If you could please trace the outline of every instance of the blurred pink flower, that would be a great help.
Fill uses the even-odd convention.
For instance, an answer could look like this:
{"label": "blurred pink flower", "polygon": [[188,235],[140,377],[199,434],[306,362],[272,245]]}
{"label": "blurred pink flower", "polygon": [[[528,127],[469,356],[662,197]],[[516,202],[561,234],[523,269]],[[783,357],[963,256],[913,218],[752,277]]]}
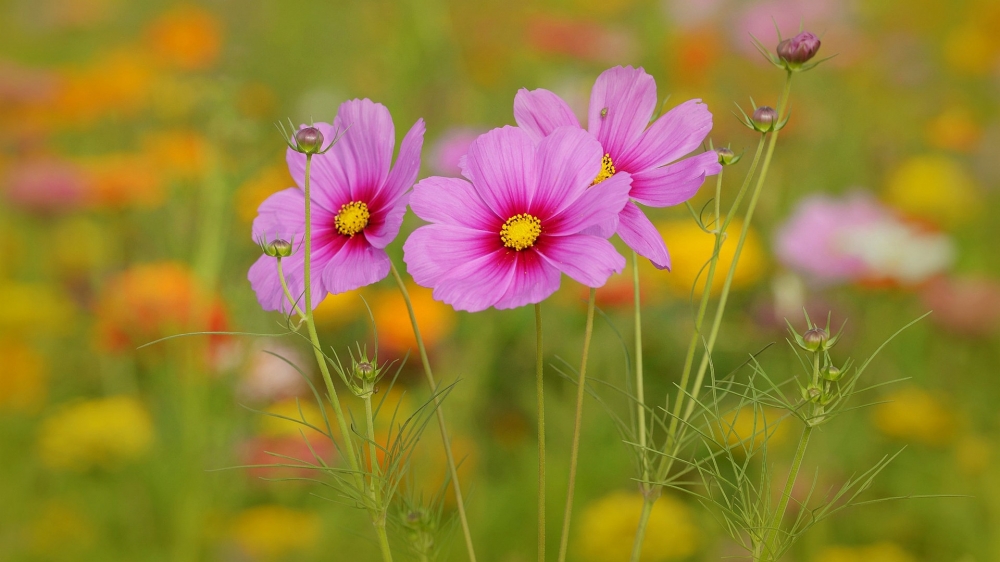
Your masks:
{"label": "blurred pink flower", "polygon": [[997,280],[983,277],[949,278],[942,277],[932,281],[922,290],[921,295],[924,305],[933,311],[930,319],[944,328],[961,335],[976,336],[985,336],[994,333],[1000,326],[1000,284]]}
{"label": "blurred pink flower", "polygon": [[50,71],[25,67],[6,60],[0,60],[0,103],[8,104],[15,103],[37,103],[42,100],[51,98],[54,94],[58,81],[54,73]]}
{"label": "blurred pink flower", "polygon": [[485,131],[469,128],[452,128],[439,137],[431,149],[430,165],[433,172],[441,175],[456,176],[462,172],[459,163],[460,159],[467,153],[469,147],[476,138]]}
{"label": "blurred pink flower", "polygon": [[636,41],[624,30],[612,30],[596,23],[550,15],[538,15],[529,20],[527,26],[527,40],[529,45],[539,52],[550,54],[563,55],[594,62],[615,63],[632,57],[637,50]]}
{"label": "blurred pink flower", "polygon": [[718,15],[724,6],[726,0],[662,0],[662,8],[669,23],[683,29],[695,28],[710,21]]}
{"label": "blurred pink flower", "polygon": [[830,283],[855,281],[890,282],[906,285],[918,284],[947,269],[954,260],[954,248],[950,239],[943,234],[925,230],[900,218],[867,194],[859,192],[840,199],[819,195],[803,199],[787,222],[776,229],[775,248],[778,259],[786,266],[820,282]]}
{"label": "blurred pink flower", "polygon": [[7,172],[0,187],[4,197],[12,206],[28,211],[40,213],[66,211],[81,207],[86,203],[87,181],[85,172],[70,162],[55,158],[43,157],[20,162],[13,165]]}
{"label": "blurred pink flower", "polygon": [[243,372],[237,391],[239,399],[254,402],[271,402],[302,395],[308,392],[308,386],[304,377],[310,376],[312,362],[305,359],[300,351],[280,341],[272,339],[265,339],[255,342],[249,353],[249,361]]}
{"label": "blurred pink flower", "polygon": [[[315,478],[318,473],[313,469],[308,468],[304,463],[319,464],[313,453],[320,456],[329,464],[333,463],[335,452],[332,441],[313,432],[309,432],[308,443],[298,434],[294,435],[270,437],[256,437],[243,442],[239,448],[239,454],[243,463],[249,467],[248,475],[255,479]],[[295,468],[288,466],[272,466],[276,465],[296,465],[301,463],[304,468]],[[304,462],[297,462],[289,458]]]}

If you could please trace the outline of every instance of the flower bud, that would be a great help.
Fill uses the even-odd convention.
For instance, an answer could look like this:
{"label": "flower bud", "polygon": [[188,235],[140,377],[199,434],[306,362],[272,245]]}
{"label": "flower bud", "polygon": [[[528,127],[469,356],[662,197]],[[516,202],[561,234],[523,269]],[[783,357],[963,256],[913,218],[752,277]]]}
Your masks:
{"label": "flower bud", "polygon": [[774,130],[778,117],[776,110],[769,106],[761,106],[756,109],[752,116],[753,123],[758,131],[763,132]]}
{"label": "flower bud", "polygon": [[820,48],[821,42],[817,36],[810,32],[803,32],[791,38],[781,41],[778,45],[776,50],[779,58],[789,67],[794,69],[813,58]]}
{"label": "flower bud", "polygon": [[804,333],[802,337],[804,343],[807,350],[814,352],[820,350],[827,341],[829,337],[827,332],[823,329],[819,328],[812,328]]}
{"label": "flower bud", "polygon": [[322,133],[316,127],[305,127],[297,130],[294,136],[296,146],[299,151],[305,154],[316,154],[321,151],[324,140]]}
{"label": "flower bud", "polygon": [[823,401],[824,395],[822,388],[815,384],[811,384],[802,390],[803,399],[809,402],[816,403]]}
{"label": "flower bud", "polygon": [[833,365],[829,365],[824,367],[821,371],[821,375],[824,379],[828,381],[835,382],[841,379],[843,375],[843,371],[839,368]]}
{"label": "flower bud", "polygon": [[291,243],[282,239],[277,239],[270,243],[269,245],[274,253],[274,257],[282,258],[291,256],[292,254],[293,248]]}
{"label": "flower bud", "polygon": [[718,157],[718,161],[721,165],[726,166],[734,164],[740,159],[740,156],[736,155],[732,150],[726,147],[722,147],[716,150]]}
{"label": "flower bud", "polygon": [[354,368],[356,376],[363,380],[368,381],[373,379],[376,372],[376,370],[373,364],[367,361],[362,361],[355,364],[355,368]]}

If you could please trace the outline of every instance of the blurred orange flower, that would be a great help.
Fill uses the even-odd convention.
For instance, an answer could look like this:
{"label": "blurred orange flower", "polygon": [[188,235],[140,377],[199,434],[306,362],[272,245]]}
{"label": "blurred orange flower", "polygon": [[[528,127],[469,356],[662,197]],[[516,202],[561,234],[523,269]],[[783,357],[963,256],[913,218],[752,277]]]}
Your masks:
{"label": "blurred orange flower", "polygon": [[[416,342],[405,303],[399,291],[394,289],[382,289],[374,294],[371,305],[379,338],[380,351],[401,354],[409,350],[417,351]],[[415,315],[425,344],[428,348],[432,348],[451,333],[456,321],[456,314],[452,308],[434,299],[431,290],[411,283],[406,286],[413,305]]]}
{"label": "blurred orange flower", "polygon": [[85,124],[109,114],[131,115],[146,105],[149,100],[154,74],[146,58],[132,50],[123,49],[109,53],[80,69],[65,70],[53,101],[36,107],[36,111],[49,116],[53,126],[64,126],[68,124]]}
{"label": "blurred orange flower", "polygon": [[45,358],[24,342],[11,339],[0,339],[0,398],[0,410],[10,410],[22,412],[35,412],[44,404],[48,390],[48,379]]}
{"label": "blurred orange flower", "polygon": [[90,157],[79,161],[86,174],[88,197],[92,205],[104,208],[118,209],[132,207],[154,208],[164,201],[164,180],[149,157],[143,154],[121,153],[113,153],[100,156]]}
{"label": "blurred orange flower", "polygon": [[283,163],[262,169],[243,183],[237,190],[235,197],[235,203],[237,215],[244,223],[250,224],[257,215],[258,208],[263,201],[273,194],[294,185],[293,181],[288,172],[287,166]]}
{"label": "blurred orange flower", "polygon": [[147,41],[150,49],[160,62],[168,67],[183,70],[202,70],[212,67],[217,61],[221,52],[222,38],[222,26],[216,17],[208,11],[195,5],[185,5],[176,7],[161,15],[150,24],[147,30]]}
{"label": "blurred orange flower", "polygon": [[959,106],[954,106],[946,109],[929,122],[925,131],[927,143],[936,148],[966,152],[970,151],[976,147],[982,135],[982,131],[975,118],[966,108]]}
{"label": "blurred orange flower", "polygon": [[149,134],[143,140],[144,152],[149,158],[155,170],[166,176],[189,180],[199,178],[204,170],[209,149],[208,141],[204,136],[194,130],[171,130]]}
{"label": "blurred orange flower", "polygon": [[116,275],[105,284],[98,299],[96,332],[100,346],[109,350],[120,351],[133,349],[137,346],[166,336],[195,331],[218,331],[225,328],[226,321],[221,302],[217,296],[208,294],[201,289],[191,270],[183,264],[172,262],[164,262],[138,265]]}

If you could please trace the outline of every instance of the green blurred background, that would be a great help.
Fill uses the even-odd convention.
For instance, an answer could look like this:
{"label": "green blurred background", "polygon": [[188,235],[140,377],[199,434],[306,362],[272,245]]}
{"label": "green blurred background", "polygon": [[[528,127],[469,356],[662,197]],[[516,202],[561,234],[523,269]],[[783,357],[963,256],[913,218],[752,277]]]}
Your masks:
{"label": "green blurred background", "polygon": [[[779,380],[794,374],[797,362],[784,343],[784,315],[801,327],[801,309],[849,323],[835,356],[864,358],[896,329],[933,308],[933,314],[890,344],[865,376],[876,382],[908,378],[867,397],[878,404],[846,414],[815,437],[804,468],[824,491],[905,446],[867,497],[951,493],[964,497],[907,500],[875,504],[829,520],[808,533],[787,558],[805,562],[1000,561],[1000,470],[998,466],[1000,277],[998,182],[1000,178],[1000,5],[994,1],[680,0],[402,0],[172,3],[113,0],[2,0],[0,12],[0,561],[374,560],[378,553],[364,514],[324,498],[326,489],[306,482],[261,480],[301,476],[293,471],[219,468],[270,461],[264,451],[306,455],[299,429],[250,410],[295,413],[295,398],[310,396],[295,373],[265,352],[278,352],[311,374],[315,369],[297,338],[213,337],[179,339],[137,350],[139,345],[170,334],[201,330],[281,333],[280,317],[260,311],[245,274],[260,252],[249,233],[258,203],[290,184],[276,121],[330,121],[343,100],[365,96],[389,106],[399,136],[420,116],[428,122],[421,175],[456,175],[455,162],[473,134],[511,122],[515,90],[542,87],[558,92],[583,114],[595,76],[614,64],[640,65],[653,75],[668,106],[701,97],[715,114],[712,142],[753,151],[757,138],[733,117],[734,103],[775,104],[783,76],[752,49],[750,31],[771,47],[777,42],[771,17],[787,36],[803,25],[823,37],[822,55],[838,56],[794,80],[791,112],[738,274],[714,365],[725,374],[774,341],[760,361]],[[446,402],[481,560],[531,561],[535,547],[533,327],[530,309],[458,314],[415,287],[416,304],[439,376],[459,383]],[[866,192],[908,228],[883,240],[866,237],[887,273],[819,281],[774,251],[782,236],[817,234],[780,229],[805,195]],[[586,406],[571,560],[625,561],[640,506],[627,453],[608,415],[591,399]],[[682,208],[651,211],[674,255],[674,272],[643,271],[648,397],[660,404],[678,377],[692,324],[691,286],[712,245]],[[676,491],[658,503],[643,560],[713,560],[741,555],[702,506]],[[625,385],[625,357],[619,337],[631,338],[630,279],[617,275],[597,297],[608,318],[597,322],[591,374],[619,386]],[[575,388],[549,371],[550,530],[560,525]],[[546,303],[547,361],[579,361],[586,292],[565,279],[562,290]],[[413,345],[402,302],[388,281],[360,291],[372,306],[384,358],[402,358]],[[328,297],[317,313],[323,340],[339,349],[370,338],[362,299],[352,294]],[[407,493],[436,492],[445,470],[435,429],[420,444]],[[417,366],[410,360],[387,399],[410,411],[428,397]],[[795,428],[774,436],[775,475],[785,475]],[[899,250],[921,236],[934,237],[944,254]],[[723,195],[731,200],[747,164],[728,169]],[[446,534],[445,559],[464,560],[459,533]]]}

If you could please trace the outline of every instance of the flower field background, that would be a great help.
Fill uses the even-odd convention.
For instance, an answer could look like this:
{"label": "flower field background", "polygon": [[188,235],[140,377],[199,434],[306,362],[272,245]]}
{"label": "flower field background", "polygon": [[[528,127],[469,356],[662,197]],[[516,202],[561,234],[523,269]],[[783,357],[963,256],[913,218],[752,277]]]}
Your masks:
{"label": "flower field background", "polygon": [[[427,124],[420,176],[459,176],[459,160],[479,133],[512,123],[517,89],[552,89],[584,118],[593,79],[612,65],[641,66],[654,77],[668,108],[699,97],[713,114],[712,144],[752,153],[759,136],[734,117],[734,102],[776,105],[782,78],[752,46],[751,33],[769,48],[803,26],[822,37],[822,56],[838,56],[796,79],[790,111],[733,283],[733,294],[713,359],[716,374],[744,373],[751,353],[775,380],[789,379],[800,365],[788,346],[785,319],[803,329],[803,311],[845,326],[837,353],[864,359],[901,326],[933,311],[890,343],[864,373],[871,390],[813,437],[795,498],[834,487],[897,451],[863,499],[933,495],[868,504],[827,519],[804,536],[784,558],[801,562],[989,562],[1000,558],[1000,251],[1000,5],[993,1],[679,0],[400,0],[176,3],[109,0],[9,0],[0,4],[0,561],[243,561],[378,560],[368,523],[300,468],[263,467],[281,457],[338,456],[333,445],[276,416],[322,418],[302,373],[319,383],[308,344],[286,333],[280,314],[261,311],[246,272],[261,255],[250,226],[265,198],[292,185],[278,122],[331,121],[342,101],[369,97],[392,110],[398,140],[419,117]],[[529,309],[459,313],[410,281],[410,293],[439,381],[456,383],[444,402],[472,530],[481,561],[518,562],[535,559],[535,468],[534,319]],[[672,272],[641,266],[647,403],[658,406],[675,393],[702,285],[693,290],[715,243],[683,206],[645,210],[670,248]],[[625,446],[604,404],[586,400],[569,560],[627,561],[642,504]],[[387,409],[413,410],[429,400],[403,299],[389,280],[325,299],[315,313],[322,340],[340,351],[357,342],[373,346],[370,317],[377,328],[380,359],[401,368],[397,385],[379,392]],[[550,529],[559,529],[577,387],[555,369],[579,359],[588,291],[568,280],[544,304]],[[716,560],[743,555],[708,511],[689,494],[668,490],[652,511],[642,561]],[[633,283],[626,270],[599,289],[589,374],[609,409],[622,408],[612,387],[626,386]],[[435,429],[420,441],[400,493],[415,499],[446,491],[446,460]],[[770,436],[775,479],[787,474],[797,429],[783,419]],[[766,411],[732,416],[732,440],[752,434],[759,417],[783,418]],[[465,560],[461,531],[444,532],[444,560]],[[695,211],[710,203],[715,182],[711,177],[691,203]],[[739,183],[728,175],[722,192],[731,199]],[[720,268],[734,259],[731,243],[721,249]],[[425,223],[408,213],[402,235]],[[177,338],[145,344],[189,332],[240,332]],[[401,264],[401,243],[387,250]]]}

